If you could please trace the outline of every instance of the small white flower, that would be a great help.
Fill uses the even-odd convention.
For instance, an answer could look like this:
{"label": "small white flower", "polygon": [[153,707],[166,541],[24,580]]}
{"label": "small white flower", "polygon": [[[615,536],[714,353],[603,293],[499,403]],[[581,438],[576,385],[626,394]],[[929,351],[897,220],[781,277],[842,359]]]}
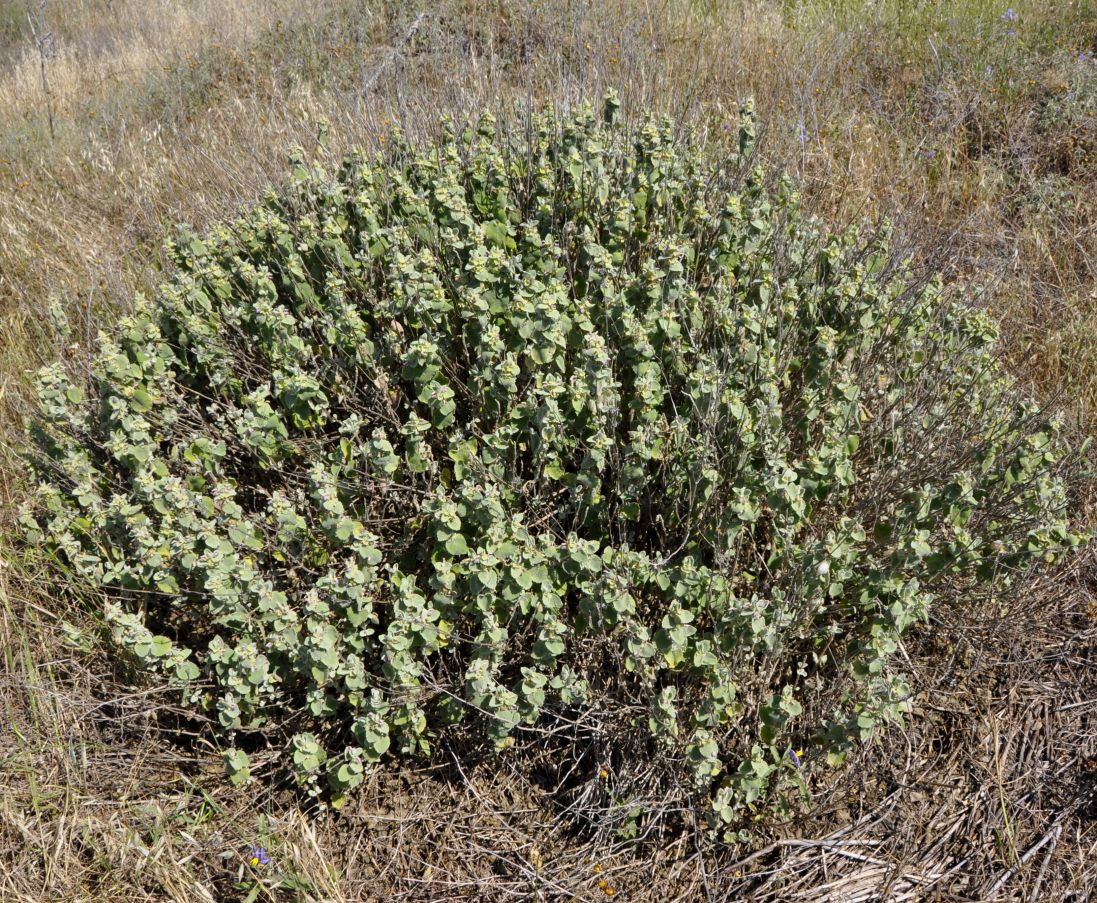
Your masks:
{"label": "small white flower", "polygon": [[820,577],[824,577],[828,575],[830,570],[830,566],[828,561],[823,561],[818,567],[817,571]]}

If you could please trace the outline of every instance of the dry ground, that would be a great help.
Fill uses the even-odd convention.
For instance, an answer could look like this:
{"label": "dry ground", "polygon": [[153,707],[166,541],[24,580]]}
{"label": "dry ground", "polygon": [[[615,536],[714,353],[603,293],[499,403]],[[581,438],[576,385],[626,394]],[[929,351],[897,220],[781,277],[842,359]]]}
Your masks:
{"label": "dry ground", "polygon": [[[973,611],[955,599],[904,650],[921,695],[909,729],[882,738],[815,791],[815,815],[762,832],[755,847],[702,858],[686,836],[668,849],[627,848],[570,835],[517,763],[465,773],[386,772],[338,817],[311,813],[273,791],[235,792],[224,783],[213,750],[163,735],[171,701],[123,687],[100,652],[67,645],[61,622],[79,620],[23,562],[12,523],[25,492],[19,458],[29,368],[63,354],[79,362],[99,326],[158,278],[160,240],[176,222],[207,223],[280,181],[291,146],[334,156],[349,144],[379,145],[395,122],[414,135],[436,127],[439,114],[502,106],[523,98],[570,103],[616,85],[630,110],[654,106],[693,123],[718,146],[740,100],[753,95],[765,122],[765,157],[802,181],[814,211],[834,222],[890,215],[917,259],[988,287],[983,301],[1001,316],[1009,361],[1036,394],[1067,411],[1082,435],[1097,422],[1097,60],[1097,12],[1091,2],[1017,0],[1010,9],[978,0],[787,0],[783,3],[705,0],[444,0],[440,3],[351,0],[0,0],[0,488],[7,553],[0,565],[0,900],[607,900],[1085,900],[1097,898],[1097,567],[1091,551]],[[266,846],[272,863],[254,868],[245,859],[250,846]],[[316,146],[319,119],[331,121],[332,147]],[[1088,489],[1079,486],[1078,518],[1092,520]]]}

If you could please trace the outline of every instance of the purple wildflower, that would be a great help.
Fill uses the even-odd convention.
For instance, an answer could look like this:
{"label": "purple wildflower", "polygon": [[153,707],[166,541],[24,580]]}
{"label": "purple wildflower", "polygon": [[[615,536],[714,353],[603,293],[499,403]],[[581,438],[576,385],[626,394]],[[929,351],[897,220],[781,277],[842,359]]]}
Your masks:
{"label": "purple wildflower", "polygon": [[250,850],[248,860],[252,866],[263,866],[269,864],[271,860],[264,847],[255,847]]}
{"label": "purple wildflower", "polygon": [[798,751],[790,747],[788,751],[789,757],[797,768],[802,768],[802,761]]}
{"label": "purple wildflower", "polygon": [[1000,18],[1008,22],[1015,22],[1019,20],[1019,15],[1012,7],[1008,7]]}

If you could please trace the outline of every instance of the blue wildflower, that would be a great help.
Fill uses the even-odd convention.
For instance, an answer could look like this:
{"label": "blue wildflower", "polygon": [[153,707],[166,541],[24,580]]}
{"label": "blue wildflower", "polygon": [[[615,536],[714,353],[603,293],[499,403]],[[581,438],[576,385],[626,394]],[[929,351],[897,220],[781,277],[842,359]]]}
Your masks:
{"label": "blue wildflower", "polygon": [[1019,17],[1018,13],[1011,7],[1008,7],[1000,18],[1008,22],[1014,22],[1018,21]]}
{"label": "blue wildflower", "polygon": [[255,847],[250,850],[248,861],[253,866],[263,866],[269,864],[271,860],[264,847]]}

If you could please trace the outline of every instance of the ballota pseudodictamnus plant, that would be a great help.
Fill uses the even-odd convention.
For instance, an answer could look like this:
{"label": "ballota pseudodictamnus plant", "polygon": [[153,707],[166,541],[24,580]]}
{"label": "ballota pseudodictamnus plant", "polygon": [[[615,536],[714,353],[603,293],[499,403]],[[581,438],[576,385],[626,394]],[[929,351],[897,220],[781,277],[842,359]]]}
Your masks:
{"label": "ballota pseudodictamnus plant", "polygon": [[1058,425],[1021,399],[993,355],[995,328],[987,316],[890,255],[885,233],[829,232],[803,213],[788,181],[769,187],[752,161],[753,115],[744,109],[737,150],[719,160],[661,119],[620,123],[613,94],[600,111],[546,112],[504,129],[490,116],[418,148],[399,136],[383,157],[348,156],[333,176],[296,154],[289,184],[228,224],[172,241],[173,273],[98,343],[89,378],[76,379],[59,364],[42,371],[31,461],[38,492],[25,528],[64,582],[101,613],[116,649],[147,678],[165,682],[218,722],[230,778],[246,782],[261,750],[311,792],[338,803],[385,757],[529,746],[556,756],[575,796],[608,825],[634,832],[655,812],[694,810],[729,839],[757,815],[794,801],[808,774],[907,709],[910,690],[892,663],[902,635],[941,593],[974,592],[1077,543],[1066,522]]}

